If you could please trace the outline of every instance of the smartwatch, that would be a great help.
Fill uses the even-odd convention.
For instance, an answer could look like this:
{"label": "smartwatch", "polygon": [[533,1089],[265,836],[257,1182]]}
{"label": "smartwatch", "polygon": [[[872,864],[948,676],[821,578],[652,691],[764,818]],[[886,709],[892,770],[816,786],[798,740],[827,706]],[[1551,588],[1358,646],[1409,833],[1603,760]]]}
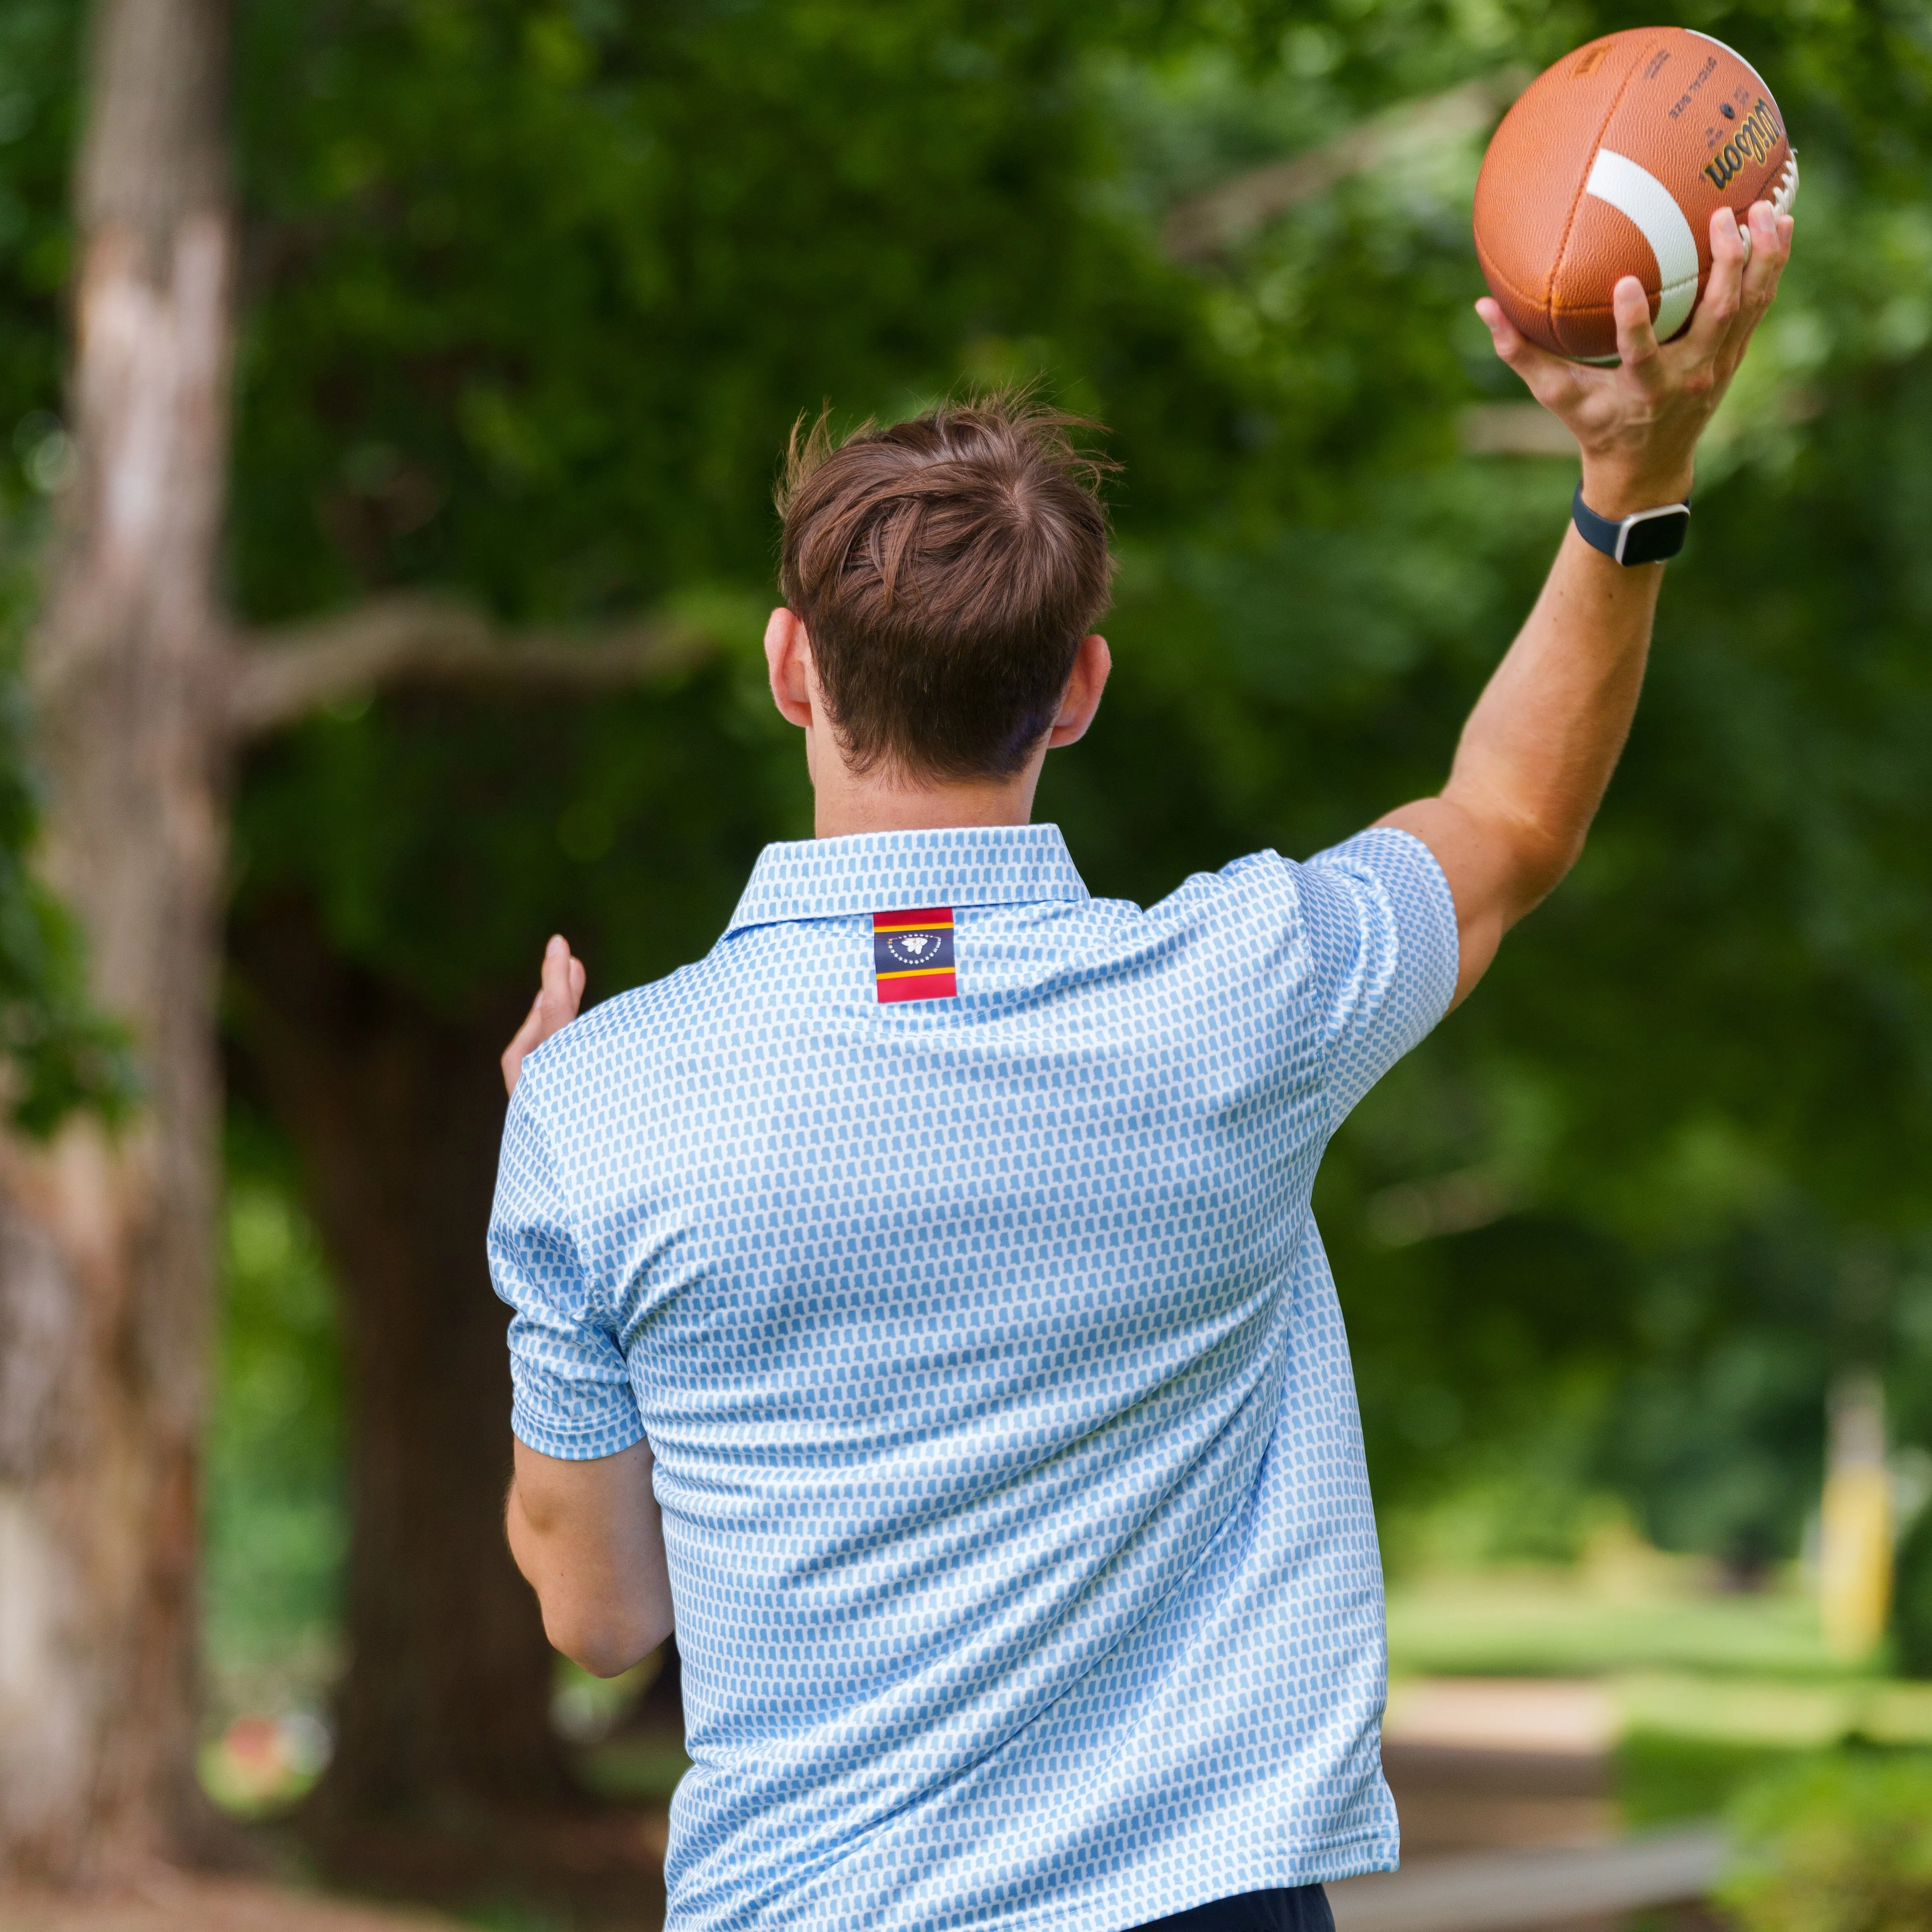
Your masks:
{"label": "smartwatch", "polygon": [[1677,555],[1684,547],[1690,515],[1689,501],[1636,512],[1618,520],[1600,517],[1585,503],[1580,482],[1573,499],[1572,520],[1586,542],[1621,565],[1635,566],[1662,562]]}

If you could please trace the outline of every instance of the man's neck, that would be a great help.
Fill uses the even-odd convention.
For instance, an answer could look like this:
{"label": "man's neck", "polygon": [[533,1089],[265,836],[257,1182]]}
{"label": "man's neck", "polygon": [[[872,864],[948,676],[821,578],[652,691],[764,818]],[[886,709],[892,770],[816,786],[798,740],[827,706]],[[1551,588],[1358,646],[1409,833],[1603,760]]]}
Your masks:
{"label": "man's neck", "polygon": [[855,775],[838,758],[812,760],[815,793],[814,836],[822,838],[863,833],[987,826],[1018,826],[1030,823],[1044,747],[1021,771],[1008,779],[925,782],[894,769]]}

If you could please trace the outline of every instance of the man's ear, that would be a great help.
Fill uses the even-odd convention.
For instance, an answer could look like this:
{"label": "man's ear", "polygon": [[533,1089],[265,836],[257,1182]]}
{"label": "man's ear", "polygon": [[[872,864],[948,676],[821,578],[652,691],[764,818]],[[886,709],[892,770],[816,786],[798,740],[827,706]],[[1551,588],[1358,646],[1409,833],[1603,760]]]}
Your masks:
{"label": "man's ear", "polygon": [[770,689],[777,709],[788,723],[807,729],[814,722],[808,670],[810,641],[802,620],[787,607],[781,606],[772,611],[764,639]]}
{"label": "man's ear", "polygon": [[1098,709],[1111,669],[1111,653],[1104,637],[1090,634],[1082,640],[1059,711],[1047,736],[1049,749],[1073,744],[1084,735]]}

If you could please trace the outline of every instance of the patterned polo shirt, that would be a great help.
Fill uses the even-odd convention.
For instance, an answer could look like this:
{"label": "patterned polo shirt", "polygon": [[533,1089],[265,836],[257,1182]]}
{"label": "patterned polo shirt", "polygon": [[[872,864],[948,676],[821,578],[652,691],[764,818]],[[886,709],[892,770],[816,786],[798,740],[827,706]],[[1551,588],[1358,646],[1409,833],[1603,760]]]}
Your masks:
{"label": "patterned polo shirt", "polygon": [[1428,850],[1407,833],[1375,830],[1302,865],[1265,851],[1189,881],[1151,908],[1090,897],[1052,825],[860,836],[767,848],[724,935],[704,960],[596,1007],[527,1060],[509,1112],[489,1250],[497,1292],[511,1305],[516,1436],[552,1457],[597,1458],[649,1436],[673,1587],[692,1766],[675,1796],[667,1866],[670,1930],[1117,1932],[1215,1898],[1392,1866],[1397,1826],[1378,1760],[1385,1671],[1381,1575],[1345,1333],[1309,1196],[1324,1144],[1359,1097],[1446,1010],[1458,964],[1451,897]]}

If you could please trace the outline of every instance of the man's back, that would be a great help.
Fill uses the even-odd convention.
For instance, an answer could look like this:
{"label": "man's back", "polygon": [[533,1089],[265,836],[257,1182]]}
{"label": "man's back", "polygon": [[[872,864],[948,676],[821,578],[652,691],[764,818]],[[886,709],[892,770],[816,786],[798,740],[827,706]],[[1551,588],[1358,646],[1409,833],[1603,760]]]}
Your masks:
{"label": "man's back", "polygon": [[[606,1456],[649,1432],[674,1588],[694,1768],[677,1798],[670,1868],[675,1926],[1134,1924],[1208,1900],[1392,1863],[1396,1831],[1376,1758],[1383,1675],[1379,1572],[1343,1332],[1307,1198],[1326,1139],[1363,1090],[1442,1013],[1456,976],[1454,910],[1435,861],[1406,833],[1374,832],[1304,868],[1262,854],[1142,909],[1089,898],[1051,826],[878,835],[769,848],[726,935],[705,961],[600,1008],[531,1060],[513,1108],[493,1250],[500,1288],[517,1304],[518,1437],[553,1456]],[[882,1004],[876,983],[872,914],[951,907],[957,995]]]}
{"label": "man's back", "polygon": [[731,928],[706,961],[601,1010],[522,1064],[577,1010],[584,969],[553,939],[538,997],[502,1061],[514,1094],[490,1246],[497,1289],[512,1304],[517,1448],[506,1532],[560,1648],[609,1675],[678,1631],[695,1767],[678,1793],[667,1871],[673,1932],[752,1926],[1116,1932],[1204,1907],[1180,1932],[1325,1924],[1319,1882],[1390,1863],[1396,1831],[1376,1750],[1384,1672],[1378,1568],[1345,1340],[1308,1193],[1326,1139],[1372,1082],[1482,976],[1504,932],[1553,888],[1578,855],[1637,703],[1661,569],[1625,539],[1662,518],[1682,538],[1695,444],[1777,288],[1791,220],[1760,202],[1747,245],[1728,209],[1712,219],[1712,276],[1689,328],[1660,348],[1637,279],[1616,285],[1617,368],[1563,365],[1479,304],[1500,353],[1564,419],[1583,458],[1574,519],[1536,605],[1468,718],[1446,784],[1305,867],[1262,854],[1143,911],[1088,901],[1052,829],[1028,825],[1043,760],[1093,723],[1112,661],[1097,622],[1112,578],[1097,472],[1065,418],[1013,395],[793,443],[782,495],[781,605],[765,632],[773,703],[803,734],[818,842],[768,848]]}

